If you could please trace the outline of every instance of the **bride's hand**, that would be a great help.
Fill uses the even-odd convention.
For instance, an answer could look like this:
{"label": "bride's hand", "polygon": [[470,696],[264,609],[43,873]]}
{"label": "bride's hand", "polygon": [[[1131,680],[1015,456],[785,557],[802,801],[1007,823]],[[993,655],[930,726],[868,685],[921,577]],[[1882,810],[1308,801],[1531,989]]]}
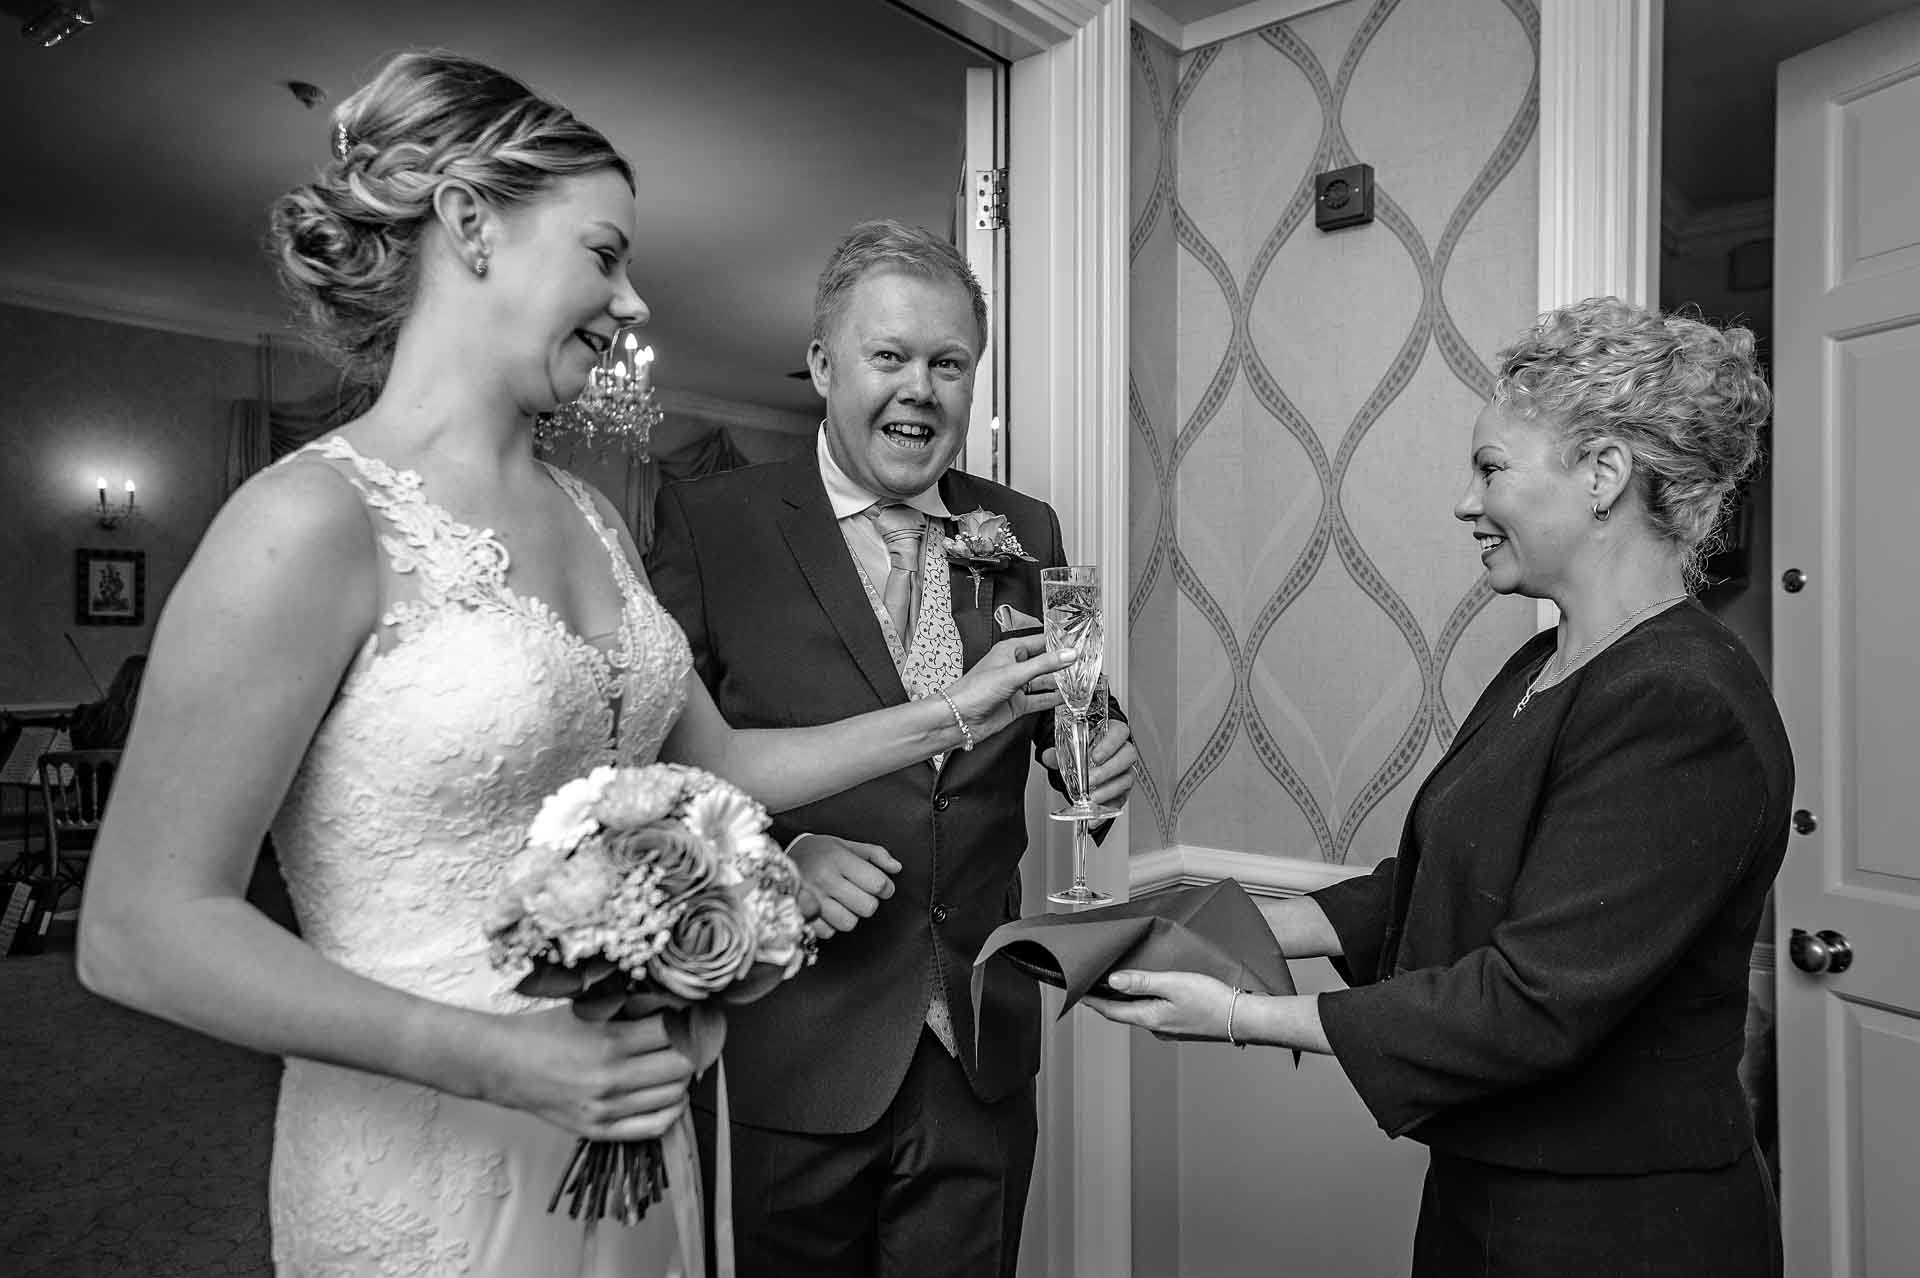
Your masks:
{"label": "bride's hand", "polygon": [[498,1016],[481,1099],[538,1115],[576,1135],[597,1140],[638,1140],[663,1136],[685,1109],[692,1062],[670,1045],[663,1017],[658,1014],[631,1021],[591,1022],[578,1018],[569,1006],[529,1014]]}
{"label": "bride's hand", "polygon": [[1049,652],[1042,636],[1010,638],[995,645],[973,668],[945,690],[977,740],[985,740],[1026,714],[1052,709],[1061,702],[1052,676],[1074,660],[1073,651]]}

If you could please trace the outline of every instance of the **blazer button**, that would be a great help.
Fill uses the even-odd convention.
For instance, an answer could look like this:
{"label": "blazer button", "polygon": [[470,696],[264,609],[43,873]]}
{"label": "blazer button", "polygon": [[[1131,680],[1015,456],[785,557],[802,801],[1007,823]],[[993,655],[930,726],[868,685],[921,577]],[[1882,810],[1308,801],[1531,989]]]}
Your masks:
{"label": "blazer button", "polygon": [[943,924],[948,920],[949,910],[945,904],[936,904],[932,907],[931,914],[932,921],[937,925]]}
{"label": "blazer button", "polygon": [[938,796],[934,799],[933,806],[936,811],[945,811],[950,807],[951,801],[950,796],[942,794]]}

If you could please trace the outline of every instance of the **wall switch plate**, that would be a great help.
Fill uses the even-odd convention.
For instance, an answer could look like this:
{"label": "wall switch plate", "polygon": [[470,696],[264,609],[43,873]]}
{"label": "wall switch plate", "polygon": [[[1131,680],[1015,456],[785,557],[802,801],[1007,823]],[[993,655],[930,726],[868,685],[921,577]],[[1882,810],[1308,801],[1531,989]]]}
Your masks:
{"label": "wall switch plate", "polygon": [[1315,179],[1315,225],[1322,231],[1369,223],[1374,220],[1373,201],[1374,195],[1372,166],[1362,163],[1320,173]]}

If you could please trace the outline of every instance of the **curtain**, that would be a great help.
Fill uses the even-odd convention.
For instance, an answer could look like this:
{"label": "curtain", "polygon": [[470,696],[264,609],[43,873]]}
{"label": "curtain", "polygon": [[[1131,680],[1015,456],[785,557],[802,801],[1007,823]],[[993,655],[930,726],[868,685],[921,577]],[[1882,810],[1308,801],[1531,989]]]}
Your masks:
{"label": "curtain", "polygon": [[272,337],[263,335],[256,349],[256,396],[231,403],[227,460],[227,485],[229,494],[266,465],[329,431],[356,413],[364,399],[343,382],[301,401],[278,402],[275,397],[274,353]]}
{"label": "curtain", "polygon": [[747,460],[733,441],[730,431],[722,429],[694,437],[690,442],[670,453],[653,452],[650,461],[644,463],[632,458],[629,463],[625,514],[637,546],[643,556],[649,554],[653,537],[656,500],[661,489],[669,483],[680,482],[730,470],[746,464]]}

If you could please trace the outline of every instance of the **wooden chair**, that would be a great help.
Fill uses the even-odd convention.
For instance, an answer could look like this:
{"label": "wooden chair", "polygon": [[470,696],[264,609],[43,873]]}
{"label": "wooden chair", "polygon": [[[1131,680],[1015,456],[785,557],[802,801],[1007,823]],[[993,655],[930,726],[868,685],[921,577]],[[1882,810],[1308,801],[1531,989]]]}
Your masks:
{"label": "wooden chair", "polygon": [[122,752],[115,748],[44,753],[38,761],[38,778],[47,825],[48,875],[57,884],[56,892],[80,888],[106,806],[113,777],[118,768]]}

